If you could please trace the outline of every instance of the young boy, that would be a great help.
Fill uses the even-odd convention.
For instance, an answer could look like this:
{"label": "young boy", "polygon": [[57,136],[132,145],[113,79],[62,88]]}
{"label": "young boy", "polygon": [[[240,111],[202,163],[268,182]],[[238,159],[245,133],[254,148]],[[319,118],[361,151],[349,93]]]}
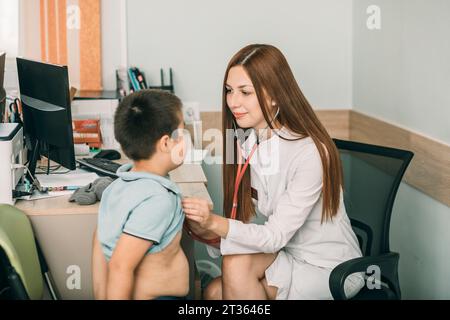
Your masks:
{"label": "young boy", "polygon": [[93,271],[94,295],[96,299],[168,299],[187,296],[189,288],[188,261],[180,246],[181,233],[184,217],[182,210],[180,189],[169,179],[168,172],[181,165],[185,149],[182,133],[184,126],[180,100],[172,94],[156,90],[143,90],[125,97],[116,111],[114,122],[115,136],[125,154],[134,163],[121,166],[117,173],[119,177],[103,193],[99,211],[97,232],[93,244]]}

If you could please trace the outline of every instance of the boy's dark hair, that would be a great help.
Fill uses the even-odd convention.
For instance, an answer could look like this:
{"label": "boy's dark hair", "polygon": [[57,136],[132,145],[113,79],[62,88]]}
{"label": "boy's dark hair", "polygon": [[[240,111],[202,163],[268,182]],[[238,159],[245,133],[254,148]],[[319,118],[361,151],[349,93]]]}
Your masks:
{"label": "boy's dark hair", "polygon": [[179,98],[172,94],[161,90],[148,89],[133,93],[125,97],[118,106],[114,119],[114,132],[116,140],[118,141],[127,157],[136,161],[150,158],[154,154],[156,141],[166,134],[171,136],[173,131],[177,129],[182,119],[181,112],[182,104]]}

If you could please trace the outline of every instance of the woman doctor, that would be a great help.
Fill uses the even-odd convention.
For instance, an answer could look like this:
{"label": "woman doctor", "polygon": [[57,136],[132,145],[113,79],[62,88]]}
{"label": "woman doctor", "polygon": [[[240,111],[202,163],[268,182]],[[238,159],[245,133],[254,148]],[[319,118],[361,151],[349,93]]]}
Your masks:
{"label": "woman doctor", "polygon": [[[182,202],[187,221],[187,225],[194,237],[219,248],[223,256],[222,275],[211,282],[204,292],[204,299],[332,299],[328,284],[330,271],[341,262],[362,256],[344,207],[342,191],[342,174],[339,154],[332,140],[302,93],[283,54],[275,46],[255,44],[246,46],[234,55],[225,72],[223,91],[224,164],[223,169],[224,203],[225,217],[212,213],[206,200],[186,197]],[[354,274],[347,279],[344,287],[348,297],[354,296],[364,284],[361,274]],[[257,211],[268,219],[263,225],[251,223]],[[243,135],[247,139],[239,139],[240,134],[232,135],[232,141],[227,141],[227,129],[239,132],[247,130]],[[237,160],[229,164],[230,150]]]}

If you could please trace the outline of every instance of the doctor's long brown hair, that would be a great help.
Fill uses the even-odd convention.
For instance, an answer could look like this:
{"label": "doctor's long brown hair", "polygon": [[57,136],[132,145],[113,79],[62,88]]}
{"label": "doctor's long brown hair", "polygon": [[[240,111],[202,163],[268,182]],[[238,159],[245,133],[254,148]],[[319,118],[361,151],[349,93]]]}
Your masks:
{"label": "doctor's long brown hair", "polygon": [[[341,187],[343,183],[341,163],[336,146],[314,112],[309,103],[301,91],[287,62],[281,51],[271,45],[253,44],[243,48],[233,56],[229,63],[224,76],[222,106],[223,142],[223,164],[224,212],[226,217],[230,217],[232,208],[235,179],[237,168],[236,164],[227,164],[226,160],[227,156],[226,151],[233,144],[234,155],[237,154],[235,138],[230,139],[226,132],[233,127],[233,116],[227,104],[226,97],[226,83],[230,69],[235,66],[243,66],[252,82],[265,119],[267,123],[271,122],[273,113],[272,108],[265,97],[270,97],[279,107],[278,123],[303,137],[311,137],[317,147],[322,161],[323,173],[323,179],[322,194],[323,198],[322,221],[326,221],[336,215],[339,207]],[[246,170],[238,195],[237,219],[247,223],[255,214],[255,208],[251,198],[251,191],[250,170]],[[234,157],[234,163],[236,163],[236,156]],[[268,125],[273,129],[273,124]]]}

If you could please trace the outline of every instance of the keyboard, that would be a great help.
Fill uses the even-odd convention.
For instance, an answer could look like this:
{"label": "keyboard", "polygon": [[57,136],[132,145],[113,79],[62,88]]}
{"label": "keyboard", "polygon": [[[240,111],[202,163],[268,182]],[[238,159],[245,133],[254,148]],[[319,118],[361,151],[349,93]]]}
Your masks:
{"label": "keyboard", "polygon": [[81,159],[77,159],[77,161],[80,165],[80,167],[96,173],[101,176],[108,176],[115,179],[117,177],[116,173],[121,164],[112,161],[107,159],[101,158],[83,158]]}

